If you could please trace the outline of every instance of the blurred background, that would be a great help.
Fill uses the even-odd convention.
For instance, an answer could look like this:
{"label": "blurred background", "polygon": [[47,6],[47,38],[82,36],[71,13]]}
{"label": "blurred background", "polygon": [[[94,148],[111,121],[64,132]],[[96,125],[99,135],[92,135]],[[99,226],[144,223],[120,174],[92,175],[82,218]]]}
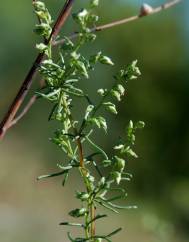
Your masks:
{"label": "blurred background", "polygon": [[[189,162],[189,117],[188,113],[189,97],[189,50],[188,46],[189,36],[189,2],[186,0],[181,4],[161,13],[99,33],[96,43],[86,47],[85,53],[92,54],[97,50],[102,50],[104,54],[110,55],[116,64],[114,68],[103,68],[99,65],[90,80],[84,81],[82,85],[92,90],[91,95],[95,95],[94,90],[102,86],[109,86],[113,82],[112,75],[118,70],[137,58],[142,74],[140,78],[127,84],[127,94],[119,107],[120,115],[116,117],[108,116],[108,120],[111,127],[109,136],[105,136],[101,131],[97,139],[109,151],[113,142],[124,130],[130,118],[135,121],[142,120],[146,123],[145,129],[137,133],[136,151],[139,156],[138,160],[130,160],[127,169],[135,176],[131,184],[126,184],[129,195],[127,203],[137,205],[139,209],[122,212],[120,217],[111,213],[111,219],[103,223],[103,229],[109,231],[120,226],[124,226],[124,230],[114,238],[114,242],[184,242],[189,241]],[[61,179],[53,179],[40,182],[36,182],[36,177],[56,170],[56,162],[65,160],[63,154],[52,144],[47,139],[52,136],[55,124],[46,122],[50,108],[48,103],[40,100],[19,123],[9,131],[0,146],[0,237],[3,242],[17,241],[22,242],[61,242],[68,241],[66,234],[67,228],[59,227],[59,222],[67,219],[67,213],[76,203],[73,194],[79,183],[77,174],[73,174],[65,189],[61,185]],[[32,31],[36,22],[30,1],[18,0],[16,2],[6,1],[1,1],[0,27],[1,31],[0,60],[0,118],[2,118],[19,87],[37,53],[35,49],[35,43],[39,41]],[[98,12],[100,19],[100,23],[106,23],[113,20],[127,17],[138,13],[143,0],[102,0]],[[54,20],[64,1],[60,0],[47,1]],[[70,18],[62,34],[70,33],[74,30]],[[86,5],[87,0],[78,0],[74,8],[76,10]],[[156,6],[166,1],[154,0],[146,0],[146,3]],[[38,86],[37,80],[32,87],[31,96]]]}

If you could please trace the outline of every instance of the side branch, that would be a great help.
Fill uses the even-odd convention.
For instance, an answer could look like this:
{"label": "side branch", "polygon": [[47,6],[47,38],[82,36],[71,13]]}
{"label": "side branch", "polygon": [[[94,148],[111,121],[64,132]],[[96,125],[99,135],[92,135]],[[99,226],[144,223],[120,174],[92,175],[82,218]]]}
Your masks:
{"label": "side branch", "polygon": [[[93,28],[90,29],[91,32],[97,32],[101,31],[114,27],[121,25],[126,24],[133,21],[140,19],[147,16],[155,14],[162,11],[170,8],[181,2],[183,0],[174,0],[172,1],[171,1],[155,8],[150,7],[152,6],[147,6],[147,7],[144,5],[142,6],[140,11],[138,15],[133,16],[119,20],[103,25],[97,26]],[[54,46],[59,45],[64,43],[64,39],[60,39],[62,40],[54,41],[53,44]],[[74,39],[78,37],[78,33],[74,33],[68,38],[73,39]]]}
{"label": "side branch", "polygon": [[[39,54],[38,55],[33,64],[22,85],[20,89],[10,107],[8,111],[0,125],[0,138],[1,140],[10,126],[10,124],[14,118],[23,101],[29,90],[31,86],[33,78],[36,72],[39,65],[42,61],[44,56],[44,52]],[[65,4],[56,21],[51,33],[50,38],[46,41],[44,42],[48,42],[45,44],[49,44],[58,34],[60,30],[64,24],[69,15],[74,2],[74,0],[67,0]]]}
{"label": "side branch", "polygon": [[10,122],[8,127],[6,128],[8,129],[15,125],[19,122],[19,120],[23,118],[23,117],[29,110],[36,101],[37,99],[37,95],[33,95],[30,99],[27,104],[19,115]]}

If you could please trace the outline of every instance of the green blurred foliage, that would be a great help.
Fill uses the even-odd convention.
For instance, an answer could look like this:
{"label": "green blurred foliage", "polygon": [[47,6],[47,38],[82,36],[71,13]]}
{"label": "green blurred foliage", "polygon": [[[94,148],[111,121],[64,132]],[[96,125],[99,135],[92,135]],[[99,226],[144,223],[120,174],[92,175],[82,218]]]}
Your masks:
{"label": "green blurred foliage", "polygon": [[[98,87],[111,85],[113,74],[132,60],[138,59],[142,74],[141,78],[128,84],[127,94],[120,107],[120,117],[107,116],[112,127],[111,134],[107,137],[100,133],[96,134],[102,145],[108,149],[109,145],[123,132],[128,120],[145,120],[146,128],[138,135],[137,144],[137,152],[140,156],[137,161],[130,160],[128,170],[134,174],[134,179],[129,186],[130,200],[139,205],[139,210],[129,215],[129,219],[126,223],[133,233],[128,235],[131,241],[158,241],[173,241],[172,236],[180,242],[185,241],[189,238],[188,228],[189,224],[189,199],[188,190],[189,180],[188,176],[189,164],[189,117],[188,113],[189,95],[189,72],[188,63],[189,59],[187,23],[186,18],[188,4],[186,0],[182,5],[156,15],[148,17],[126,25],[121,26],[99,33],[97,41],[85,49],[85,53],[92,53],[99,49],[110,56],[116,65],[111,72],[106,68],[99,67],[98,72],[88,80],[81,83],[86,89],[90,88],[92,96],[95,96],[94,92]],[[0,114],[2,118],[37,53],[34,47],[37,40],[32,31],[35,21],[30,2],[22,0],[18,0],[14,7],[10,1],[2,1],[1,6],[0,24],[1,30],[0,63]],[[63,159],[61,153],[48,140],[56,124],[48,124],[47,118],[50,107],[39,101],[30,111],[19,124],[9,131],[1,148],[1,154],[2,165],[5,173],[10,175],[14,178],[11,159],[16,160],[16,166],[13,171],[20,170],[26,161],[29,167],[35,166],[33,175],[54,167],[58,159]],[[137,13],[138,7],[123,1],[103,0],[99,11],[100,23],[104,23]],[[60,0],[48,1],[55,19],[62,4]],[[75,30],[72,23],[67,23],[64,33],[69,33]],[[138,227],[138,212],[141,216],[143,223],[138,231],[138,237],[134,235]],[[35,241],[26,237],[15,237],[14,241]],[[6,201],[2,198],[3,203],[9,204],[10,196],[5,193]],[[52,205],[57,203],[56,193],[52,191],[53,195]],[[35,81],[30,95],[39,86]],[[41,206],[35,197],[32,206]],[[76,8],[86,3],[84,0],[79,0]],[[40,154],[39,165],[35,160],[35,154]],[[9,188],[9,182],[2,186],[3,191]],[[18,148],[20,142],[23,146],[23,150],[15,148],[15,141]],[[39,239],[48,227],[53,230],[49,225],[43,228]],[[0,173],[0,177],[3,183],[6,177]],[[41,241],[50,241],[49,238],[41,237]],[[13,179],[10,189],[15,189],[20,186],[13,186]],[[35,194],[31,185],[27,188]],[[25,174],[22,180],[32,183],[29,179],[25,180]],[[81,106],[75,111],[80,112]],[[69,200],[73,196],[69,193]],[[61,241],[59,236],[56,241]],[[30,180],[35,178],[31,175]],[[139,235],[145,234],[144,238]],[[163,1],[156,1],[157,4]],[[17,183],[22,186],[22,182]]]}

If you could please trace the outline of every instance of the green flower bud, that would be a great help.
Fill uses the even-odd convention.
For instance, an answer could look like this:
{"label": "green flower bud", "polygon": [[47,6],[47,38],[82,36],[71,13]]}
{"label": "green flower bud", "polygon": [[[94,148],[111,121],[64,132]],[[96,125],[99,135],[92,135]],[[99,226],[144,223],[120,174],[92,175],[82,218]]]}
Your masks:
{"label": "green flower bud", "polygon": [[45,11],[46,9],[45,4],[43,2],[39,1],[35,1],[34,3],[33,1],[34,8],[38,11]]}
{"label": "green flower bud", "polygon": [[84,192],[77,192],[76,195],[76,197],[82,201],[87,201],[89,199],[90,195],[88,193]]}
{"label": "green flower bud", "polygon": [[99,60],[100,62],[100,63],[108,65],[114,65],[114,64],[110,58],[106,56],[104,56],[102,55]]}
{"label": "green flower bud", "polygon": [[47,46],[45,44],[41,43],[40,44],[36,44],[36,48],[41,52],[44,52],[47,48]]}
{"label": "green flower bud", "polygon": [[117,112],[115,104],[114,104],[110,102],[106,102],[108,103],[103,103],[104,106],[105,104],[106,109],[112,113],[115,114],[119,113]]}
{"label": "green flower bud", "polygon": [[125,167],[125,160],[117,156],[113,157],[115,158],[115,161],[114,170],[121,172],[123,172],[123,171]]}
{"label": "green flower bud", "polygon": [[92,8],[93,7],[97,7],[99,4],[99,0],[91,0],[90,4]]}
{"label": "green flower bud", "polygon": [[76,218],[79,217],[86,216],[84,215],[88,213],[88,212],[86,208],[82,208],[80,209],[75,209],[69,212],[69,215]]}
{"label": "green flower bud", "polygon": [[141,129],[145,127],[145,123],[142,121],[138,121],[135,125],[136,130],[137,129]]}
{"label": "green flower bud", "polygon": [[98,89],[97,92],[99,94],[102,96],[104,96],[105,92],[105,90],[103,89]]}
{"label": "green flower bud", "polygon": [[120,184],[121,180],[121,173],[116,171],[114,171],[113,173],[112,171],[112,176],[114,180],[115,180],[117,184]]}

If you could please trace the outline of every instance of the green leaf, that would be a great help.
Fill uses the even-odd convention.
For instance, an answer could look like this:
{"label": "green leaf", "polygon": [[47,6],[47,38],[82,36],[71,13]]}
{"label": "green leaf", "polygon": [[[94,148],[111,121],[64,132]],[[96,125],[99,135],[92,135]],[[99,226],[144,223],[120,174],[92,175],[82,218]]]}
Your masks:
{"label": "green leaf", "polygon": [[65,174],[64,178],[62,182],[62,186],[64,187],[68,179],[69,174],[68,170]]}
{"label": "green leaf", "polygon": [[64,36],[64,41],[62,46],[61,47],[64,51],[71,50],[71,52],[74,48],[74,44],[69,38],[65,37]]}
{"label": "green leaf", "polygon": [[100,205],[113,212],[118,214],[119,212],[118,211],[107,204],[106,203],[99,200],[94,200],[100,204],[98,205]]}
{"label": "green leaf", "polygon": [[114,170],[119,172],[122,173],[125,167],[125,160],[117,156],[114,156]]}
{"label": "green leaf", "polygon": [[39,11],[46,11],[46,8],[44,2],[38,1],[33,1],[33,5],[36,10]]}
{"label": "green leaf", "polygon": [[69,214],[71,216],[76,218],[85,216],[88,212],[86,208],[82,208],[80,209],[75,209],[70,211]]}
{"label": "green leaf", "polygon": [[48,100],[52,100],[56,99],[59,94],[61,90],[59,89],[54,89],[52,92],[50,89],[49,93],[46,94],[38,92],[35,92],[37,95],[42,97]]}
{"label": "green leaf", "polygon": [[142,121],[138,121],[135,125],[135,129],[141,129],[145,127],[145,123]]}
{"label": "green leaf", "polygon": [[88,120],[89,117],[91,112],[93,111],[94,107],[93,105],[88,105],[88,106],[85,112],[85,116],[84,119],[87,120]]}
{"label": "green leaf", "polygon": [[127,195],[126,193],[119,195],[106,199],[102,199],[107,202],[111,202],[117,200],[125,198]]}
{"label": "green leaf", "polygon": [[119,113],[117,112],[115,104],[114,104],[110,102],[107,102],[103,103],[103,104],[107,110],[114,114],[115,114]]}
{"label": "green leaf", "polygon": [[117,99],[117,101],[121,101],[121,96],[120,92],[119,92],[115,90],[111,90],[111,95]]}
{"label": "green leaf", "polygon": [[110,160],[103,160],[102,163],[104,167],[107,167],[111,165],[112,163],[112,161]]}
{"label": "green leaf", "polygon": [[71,233],[69,232],[67,232],[68,237],[71,242],[76,242],[75,239],[74,240],[71,236]]}
{"label": "green leaf", "polygon": [[41,19],[46,20],[46,13],[43,11],[35,11],[36,15]]}
{"label": "green leaf", "polygon": [[106,94],[107,90],[105,89],[98,89],[97,92],[99,95],[104,96]]}
{"label": "green leaf", "polygon": [[102,53],[100,52],[96,53],[98,54],[92,55],[90,56],[89,61],[90,63],[94,65],[95,64],[98,62],[100,57]]}
{"label": "green leaf", "polygon": [[72,85],[65,85],[66,88],[64,90],[62,87],[62,91],[63,90],[69,94],[71,94],[77,96],[79,96],[82,97],[80,96],[84,97],[84,95],[83,90],[80,89],[75,87]]}
{"label": "green leaf", "polygon": [[[99,18],[98,16],[94,14],[90,14],[88,17],[88,23],[91,24],[96,24],[94,23],[98,22]],[[95,36],[96,36],[96,35],[95,34]]]}
{"label": "green leaf", "polygon": [[41,52],[43,52],[48,49],[47,45],[46,45],[42,43],[38,44],[36,44],[36,48]]}
{"label": "green leaf", "polygon": [[98,128],[102,128],[106,131],[104,132],[107,132],[107,124],[105,118],[104,118],[100,116],[99,117],[89,118],[88,121],[89,122],[92,124],[95,124]]}
{"label": "green leaf", "polygon": [[115,171],[114,171],[111,173],[113,178],[119,186],[120,183],[121,181],[121,172]]}
{"label": "green leaf", "polygon": [[83,224],[75,223],[66,222],[62,222],[58,225],[69,226],[80,227],[84,228],[85,226]]}
{"label": "green leaf", "polygon": [[97,238],[99,239],[95,239],[95,242],[102,242],[104,240],[101,238]]}
{"label": "green leaf", "polygon": [[78,70],[80,73],[82,75],[87,78],[89,78],[88,72],[86,67],[84,63],[78,60],[78,61],[75,62],[75,65]]}
{"label": "green leaf", "polygon": [[65,174],[65,171],[61,171],[61,172],[54,173],[46,175],[44,175],[37,177],[37,180],[40,180],[48,178],[60,176]]}
{"label": "green leaf", "polygon": [[130,132],[132,132],[133,128],[134,128],[133,121],[131,120],[129,121],[128,130]]}
{"label": "green leaf", "polygon": [[68,171],[72,169],[74,167],[70,165],[66,166],[63,166],[59,164],[56,165],[61,169],[65,171]]}
{"label": "green leaf", "polygon": [[119,228],[117,229],[111,233],[106,236],[107,237],[111,237],[116,234],[120,232],[122,229],[123,228]]}
{"label": "green leaf", "polygon": [[141,73],[138,67],[137,68],[137,63],[138,61],[136,60],[134,61],[129,65],[128,66],[126,70],[127,72],[128,77],[130,80],[135,79],[139,76],[141,75]]}
{"label": "green leaf", "polygon": [[80,199],[82,201],[87,201],[89,199],[90,195],[89,194],[85,192],[81,192],[77,191],[76,194],[76,198]]}
{"label": "green leaf", "polygon": [[85,40],[88,42],[93,42],[96,38],[96,34],[92,33],[86,33],[84,36]]}
{"label": "green leaf", "polygon": [[113,148],[116,150],[121,150],[125,147],[123,146],[125,145],[121,144],[116,146]]}
{"label": "green leaf", "polygon": [[90,5],[93,9],[93,7],[97,7],[99,4],[99,0],[92,0],[90,1]]}
{"label": "green leaf", "polygon": [[128,146],[122,150],[121,153],[126,154],[132,157],[137,158],[138,158],[137,154],[129,147],[131,146]]}
{"label": "green leaf", "polygon": [[114,64],[110,58],[106,56],[101,55],[99,59],[99,62],[102,64],[110,65],[114,65]]}
{"label": "green leaf", "polygon": [[86,136],[87,137],[85,137],[88,142],[97,150],[95,151],[98,151],[102,154],[106,161],[107,159],[108,161],[108,157],[104,150],[94,143],[90,138]]}
{"label": "green leaf", "polygon": [[92,219],[92,220],[87,223],[87,226],[91,224],[93,222],[102,218],[104,218],[108,216],[105,214],[102,215],[98,215]]}
{"label": "green leaf", "polygon": [[99,188],[104,187],[106,180],[105,176],[104,178],[103,176],[98,183]]}
{"label": "green leaf", "polygon": [[138,67],[137,66],[137,61],[138,60],[134,61],[130,64],[127,66],[125,70],[121,70],[113,77],[117,80],[126,81],[132,80],[138,78],[139,75],[140,77],[141,73]]}
{"label": "green leaf", "polygon": [[49,24],[43,23],[39,24],[37,24],[34,30],[35,33],[41,36],[49,37],[52,30],[52,29]]}
{"label": "green leaf", "polygon": [[79,23],[77,24],[81,25],[81,27],[85,27],[85,26],[89,13],[87,9],[81,9],[79,12],[72,14],[72,16],[76,23]]}
{"label": "green leaf", "polygon": [[137,206],[122,206],[108,202],[109,205],[114,208],[121,209],[137,209]]}
{"label": "green leaf", "polygon": [[78,82],[78,79],[68,79],[70,80],[66,80],[65,83],[68,84],[72,84]]}
{"label": "green leaf", "polygon": [[79,54],[75,51],[74,51],[70,54],[71,56],[74,60],[78,60],[79,59],[81,55]]}
{"label": "green leaf", "polygon": [[119,91],[120,95],[124,95],[125,91],[125,88],[120,84],[117,85],[117,90]]}

